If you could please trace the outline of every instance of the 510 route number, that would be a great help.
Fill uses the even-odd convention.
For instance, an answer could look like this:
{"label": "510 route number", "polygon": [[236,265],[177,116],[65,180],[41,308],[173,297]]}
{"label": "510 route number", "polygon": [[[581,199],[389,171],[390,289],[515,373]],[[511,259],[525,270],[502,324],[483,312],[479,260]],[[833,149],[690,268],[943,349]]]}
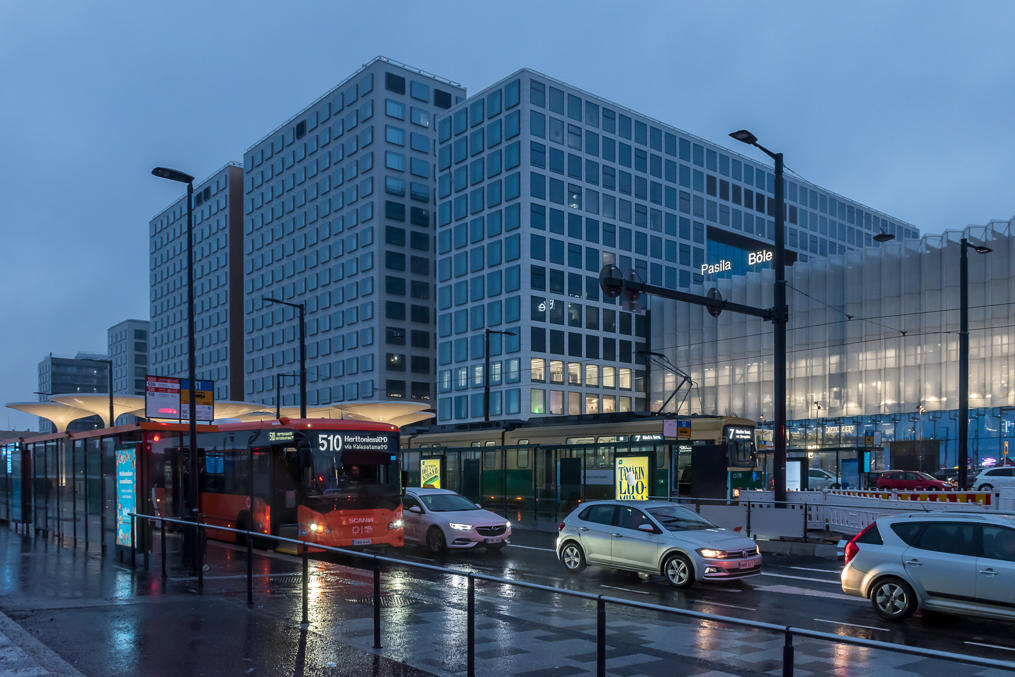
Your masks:
{"label": "510 route number", "polygon": [[343,436],[340,434],[320,434],[318,437],[318,447],[320,451],[327,452],[341,452],[343,449]]}

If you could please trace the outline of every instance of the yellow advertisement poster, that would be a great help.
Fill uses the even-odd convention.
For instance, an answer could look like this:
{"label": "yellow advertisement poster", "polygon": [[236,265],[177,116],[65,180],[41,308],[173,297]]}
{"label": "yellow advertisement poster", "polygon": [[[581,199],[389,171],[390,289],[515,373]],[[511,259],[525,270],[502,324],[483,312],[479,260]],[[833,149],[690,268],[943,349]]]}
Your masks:
{"label": "yellow advertisement poster", "polygon": [[420,469],[421,479],[420,486],[424,488],[429,488],[440,489],[440,467],[441,461],[438,457],[432,459],[421,459],[420,464]]}
{"label": "yellow advertisement poster", "polygon": [[616,496],[617,500],[649,500],[649,485],[648,478],[649,456],[630,456],[628,457],[616,457],[615,462],[615,474]]}

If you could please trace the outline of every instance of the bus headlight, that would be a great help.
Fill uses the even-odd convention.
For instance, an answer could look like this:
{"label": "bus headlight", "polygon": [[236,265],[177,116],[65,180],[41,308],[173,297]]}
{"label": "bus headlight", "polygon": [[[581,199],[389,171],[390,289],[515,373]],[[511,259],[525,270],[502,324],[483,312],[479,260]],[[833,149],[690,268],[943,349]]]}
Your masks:
{"label": "bus headlight", "polygon": [[309,525],[309,531],[316,533],[330,533],[330,530],[323,524],[314,522]]}
{"label": "bus headlight", "polygon": [[388,530],[394,530],[403,528],[404,523],[402,519],[397,519],[388,523]]}

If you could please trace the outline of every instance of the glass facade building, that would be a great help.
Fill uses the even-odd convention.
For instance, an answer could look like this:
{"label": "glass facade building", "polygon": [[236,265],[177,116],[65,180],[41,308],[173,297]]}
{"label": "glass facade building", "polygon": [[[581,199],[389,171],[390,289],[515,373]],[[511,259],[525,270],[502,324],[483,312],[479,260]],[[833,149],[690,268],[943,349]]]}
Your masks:
{"label": "glass facade building", "polygon": [[[1015,218],[914,240],[896,241],[794,265],[787,270],[789,321],[787,332],[788,367],[787,399],[790,445],[850,444],[876,434],[879,441],[912,440],[941,440],[942,458],[951,466],[956,460],[960,306],[959,269],[961,237],[994,250],[981,255],[969,249],[969,391],[971,455],[981,458],[1005,456],[1005,443],[1015,444],[1015,353],[1011,347],[1015,320]],[[697,391],[684,401],[680,413],[733,414],[764,422],[772,420],[773,339],[771,324],[729,312],[712,319],[703,308],[661,301],[653,306],[652,344],[697,383]],[[716,286],[727,300],[764,307],[772,304],[773,273],[769,269],[719,281]],[[651,378],[651,408],[657,411],[678,383],[675,375],[657,370]]]}
{"label": "glass facade building", "polygon": [[[194,187],[193,228],[196,363],[197,380],[214,380],[216,400],[242,399],[242,315],[241,296],[242,192],[243,170],[238,164],[230,163]],[[187,377],[188,371],[187,292],[187,207],[186,194],[150,221],[150,331],[148,373],[163,376]]]}
{"label": "glass facade building", "polygon": [[[484,382],[489,377],[491,420],[649,409],[645,351],[656,350],[647,312],[634,312],[600,293],[597,275],[604,264],[614,264],[652,284],[682,289],[768,265],[774,226],[774,176],[767,166],[534,71],[522,69],[438,116],[436,166],[437,406],[439,423],[478,421],[484,418]],[[872,233],[890,232],[901,240],[917,240],[917,228],[808,183],[787,180],[787,239],[790,261],[839,254],[866,246]],[[487,342],[491,359],[488,376],[483,362]]]}
{"label": "glass facade building", "polygon": [[[434,118],[463,99],[466,90],[450,81],[379,56],[245,151],[243,285],[244,301],[244,400],[273,402],[276,376],[298,372],[299,347],[296,313],[292,308],[266,302],[265,296],[306,305],[308,404],[404,398],[427,401],[433,397],[434,370],[433,207]],[[297,380],[283,379],[283,405],[296,405],[298,396]]]}
{"label": "glass facade building", "polygon": [[108,329],[108,346],[110,358],[113,363],[113,385],[114,393],[144,395],[145,391],[145,379],[148,367],[148,344],[149,322],[142,320],[125,320]]}

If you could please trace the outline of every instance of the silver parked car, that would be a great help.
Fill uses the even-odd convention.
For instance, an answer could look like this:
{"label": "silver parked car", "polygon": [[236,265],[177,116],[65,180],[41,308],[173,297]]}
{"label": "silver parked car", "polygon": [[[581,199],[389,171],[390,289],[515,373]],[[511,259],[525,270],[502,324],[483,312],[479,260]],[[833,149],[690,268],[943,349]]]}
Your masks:
{"label": "silver parked car", "polygon": [[595,501],[580,505],[560,523],[556,547],[557,556],[569,572],[576,573],[589,564],[664,576],[675,587],[687,587],[698,581],[719,581],[753,576],[760,573],[762,559],[755,541],[737,533],[717,527],[689,509],[663,501]]}
{"label": "silver parked car", "polygon": [[879,518],[848,543],[845,549],[846,564],[841,574],[842,590],[848,594],[869,598],[876,612],[889,621],[899,621],[906,618],[919,608],[953,613],[1009,619],[1015,619],[1015,517],[985,513],[939,512],[935,514],[915,513]]}
{"label": "silver parked car", "polygon": [[404,533],[406,541],[424,544],[435,555],[450,549],[470,549],[481,545],[492,551],[498,551],[508,544],[511,536],[511,522],[502,517],[485,509],[453,491],[428,488],[406,488],[403,498]]}

